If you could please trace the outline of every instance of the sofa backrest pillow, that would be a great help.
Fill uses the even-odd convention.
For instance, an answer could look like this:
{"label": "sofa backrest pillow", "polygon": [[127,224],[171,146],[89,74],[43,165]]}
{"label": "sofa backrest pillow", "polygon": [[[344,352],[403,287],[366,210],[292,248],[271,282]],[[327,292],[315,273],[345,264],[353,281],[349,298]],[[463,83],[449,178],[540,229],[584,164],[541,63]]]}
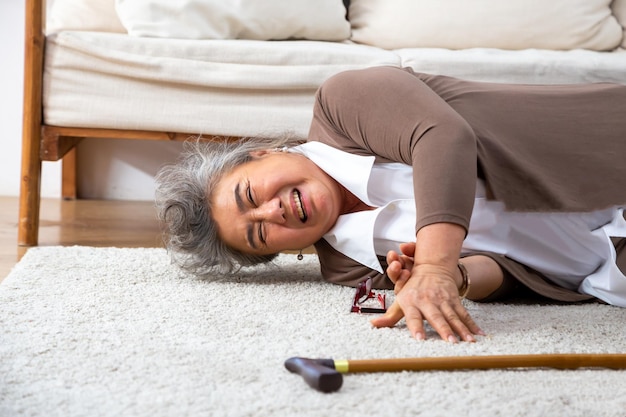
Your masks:
{"label": "sofa backrest pillow", "polygon": [[621,25],[622,26],[624,35],[622,40],[621,47],[626,49],[626,0],[613,0],[611,6],[614,14]]}
{"label": "sofa backrest pillow", "polygon": [[346,18],[346,9],[342,0],[156,0],[116,0],[116,8],[121,21],[130,35],[150,37],[193,39],[239,39],[262,40],[301,39],[332,41],[346,41],[350,35],[350,26]]}
{"label": "sofa backrest pillow", "polygon": [[352,40],[356,42],[391,49],[423,47],[457,49],[480,47],[517,50],[531,48],[561,50],[586,49],[602,51],[615,49],[623,41],[623,29],[611,11],[611,0],[392,0],[351,0],[349,14],[352,30]]}
{"label": "sofa backrest pillow", "polygon": [[[473,47],[501,47],[505,49],[523,49],[531,47],[554,49],[585,48],[585,37],[587,44],[596,42],[590,49],[611,50],[617,37],[621,37],[621,47],[626,49],[626,0],[556,0],[549,2],[534,0],[410,0],[352,0],[353,6],[349,8],[350,0],[343,0],[344,8],[351,10],[353,37],[355,41],[392,49],[402,47],[450,47],[454,49]],[[116,0],[48,0],[48,15],[46,33],[53,33],[65,30],[128,33],[115,10]],[[617,35],[618,29],[606,8],[609,3],[611,12],[621,26],[622,35]],[[547,10],[558,11],[558,17],[548,16]],[[398,22],[411,21],[409,26],[401,28]],[[345,22],[341,21],[342,35],[345,34]],[[461,24],[452,28],[453,22]],[[574,16],[573,23],[567,23]],[[576,29],[576,19],[580,29]],[[472,9],[467,14],[466,8]],[[607,33],[611,36],[600,36]]]}
{"label": "sofa backrest pillow", "polygon": [[66,30],[77,31],[88,31],[122,33],[126,33],[126,30],[119,19],[115,9],[115,0],[56,0],[52,1],[48,0],[48,16],[46,24],[46,33],[50,34]]}

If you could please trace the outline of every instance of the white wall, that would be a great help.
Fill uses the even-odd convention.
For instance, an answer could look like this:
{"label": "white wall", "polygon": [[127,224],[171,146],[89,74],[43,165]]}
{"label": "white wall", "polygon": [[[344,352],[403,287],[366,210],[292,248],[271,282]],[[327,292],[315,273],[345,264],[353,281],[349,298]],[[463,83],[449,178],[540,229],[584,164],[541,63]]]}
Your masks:
{"label": "white wall", "polygon": [[80,197],[85,198],[116,200],[140,200],[149,201],[154,199],[154,176],[162,165],[175,160],[183,147],[181,143],[137,140],[110,140],[88,139],[79,144],[79,175],[78,188]]}
{"label": "white wall", "polygon": [[[24,0],[0,0],[0,56],[2,60],[0,67],[0,124],[2,135],[2,152],[0,152],[0,195],[7,196],[15,196],[19,194],[21,135],[23,84],[23,60]],[[46,196],[58,196],[60,192],[59,169],[51,164],[45,164],[45,182],[41,187]]]}
{"label": "white wall", "polygon": [[[149,141],[105,140],[90,139],[82,142],[79,147],[79,193],[82,198],[140,200],[152,200],[154,191],[153,176],[161,165],[176,158],[180,151],[181,144]],[[20,179],[23,82],[23,64],[24,0],[0,0],[0,118],[2,150],[0,152],[0,196],[19,196],[19,177]],[[43,166],[41,191],[43,197],[60,197],[60,162],[44,162]]]}

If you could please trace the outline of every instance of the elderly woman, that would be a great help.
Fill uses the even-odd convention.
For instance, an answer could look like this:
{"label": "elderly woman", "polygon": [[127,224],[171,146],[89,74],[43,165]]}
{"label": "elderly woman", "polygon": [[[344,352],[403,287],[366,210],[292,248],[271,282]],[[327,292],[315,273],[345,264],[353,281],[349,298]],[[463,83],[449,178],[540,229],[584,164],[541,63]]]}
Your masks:
{"label": "elderly woman", "polygon": [[395,288],[397,298],[386,314],[371,321],[376,326],[394,326],[403,316],[413,337],[423,340],[425,319],[445,341],[470,340],[483,333],[460,302],[463,296],[480,301],[499,300],[523,287],[558,301],[575,302],[596,298],[615,305],[626,306],[626,239],[626,225],[621,207],[626,204],[626,86],[609,84],[543,86],[482,83],[417,73],[409,69],[384,67],[343,72],[327,80],[318,91],[307,144],[297,144],[292,140],[251,140],[234,143],[194,144],[178,164],[164,168],[157,178],[157,203],[170,250],[183,267],[200,273],[216,266],[228,268],[270,261],[278,252],[315,245],[325,280],[352,286],[370,276],[378,288]]}

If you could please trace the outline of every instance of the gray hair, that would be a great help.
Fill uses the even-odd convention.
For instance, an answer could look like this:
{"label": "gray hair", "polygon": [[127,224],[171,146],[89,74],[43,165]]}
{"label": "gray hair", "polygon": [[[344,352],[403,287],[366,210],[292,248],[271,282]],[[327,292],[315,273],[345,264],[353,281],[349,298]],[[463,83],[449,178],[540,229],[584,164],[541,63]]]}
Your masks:
{"label": "gray hair", "polygon": [[286,136],[281,138],[250,138],[233,141],[224,140],[205,142],[199,140],[186,142],[180,158],[177,163],[163,167],[156,175],[156,206],[158,218],[161,223],[165,245],[174,262],[183,269],[198,275],[204,275],[218,270],[230,273],[244,266],[249,266],[272,261],[278,254],[273,254],[262,256],[244,253],[233,249],[224,243],[218,235],[217,226],[212,217],[212,193],[222,176],[238,166],[251,160],[251,152],[276,148],[290,147],[303,143],[298,139]]}

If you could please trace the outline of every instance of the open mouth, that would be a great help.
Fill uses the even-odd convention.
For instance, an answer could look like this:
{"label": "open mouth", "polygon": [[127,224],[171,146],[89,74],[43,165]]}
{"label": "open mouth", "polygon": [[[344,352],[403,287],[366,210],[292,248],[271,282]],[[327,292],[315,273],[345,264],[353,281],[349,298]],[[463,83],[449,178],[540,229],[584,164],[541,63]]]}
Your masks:
{"label": "open mouth", "polygon": [[308,217],[303,205],[300,192],[298,190],[294,190],[293,192],[293,196],[298,216],[301,222],[305,223]]}

